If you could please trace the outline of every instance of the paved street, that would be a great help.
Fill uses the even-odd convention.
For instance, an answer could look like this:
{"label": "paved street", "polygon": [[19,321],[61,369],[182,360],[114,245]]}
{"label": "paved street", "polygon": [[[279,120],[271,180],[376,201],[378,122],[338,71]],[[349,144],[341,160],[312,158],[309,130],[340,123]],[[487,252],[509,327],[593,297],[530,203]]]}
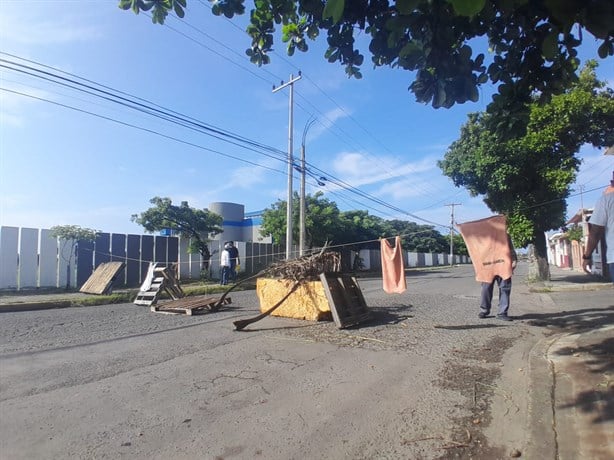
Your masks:
{"label": "paved street", "polygon": [[[0,324],[0,450],[4,459],[58,458],[363,459],[507,458],[513,449],[521,451],[528,442],[530,417],[526,401],[530,383],[524,363],[533,346],[567,325],[549,323],[549,315],[558,310],[549,294],[530,293],[522,281],[527,267],[519,265],[512,295],[512,312],[522,319],[508,323],[491,318],[477,319],[479,287],[469,266],[410,272],[406,294],[385,295],[379,278],[358,280],[374,318],[357,329],[338,330],[331,321],[316,323],[280,318],[267,318],[240,332],[233,330],[232,321],[258,314],[255,291],[233,292],[229,309],[194,317],[157,314],[131,304],[2,313]],[[610,314],[607,303],[593,307]],[[571,308],[573,294],[561,299]]]}

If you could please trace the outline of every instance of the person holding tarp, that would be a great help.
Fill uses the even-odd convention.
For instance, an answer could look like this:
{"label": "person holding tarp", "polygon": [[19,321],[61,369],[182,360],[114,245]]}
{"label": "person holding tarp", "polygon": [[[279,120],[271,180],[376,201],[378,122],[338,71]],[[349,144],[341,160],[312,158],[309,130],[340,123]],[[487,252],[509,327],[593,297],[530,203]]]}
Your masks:
{"label": "person holding tarp", "polygon": [[512,318],[508,315],[512,285],[512,275],[517,263],[517,256],[510,237],[507,232],[506,217],[501,215],[457,225],[468,249],[476,275],[476,280],[481,282],[481,297],[479,318],[487,318],[490,314],[495,282],[499,288],[499,306],[497,318],[509,322]]}

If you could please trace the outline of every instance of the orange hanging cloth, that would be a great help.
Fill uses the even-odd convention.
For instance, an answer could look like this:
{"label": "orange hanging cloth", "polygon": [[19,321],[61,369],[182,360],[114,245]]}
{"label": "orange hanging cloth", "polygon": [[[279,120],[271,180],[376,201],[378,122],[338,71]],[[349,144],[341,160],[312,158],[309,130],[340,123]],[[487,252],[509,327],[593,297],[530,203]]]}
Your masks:
{"label": "orange hanging cloth", "polygon": [[404,264],[401,245],[401,239],[398,235],[395,239],[395,245],[393,248],[386,239],[381,239],[381,259],[383,282],[383,288],[386,293],[403,293],[406,289],[406,283],[404,269]]}
{"label": "orange hanging cloth", "polygon": [[512,275],[512,254],[506,227],[506,218],[502,215],[492,217],[457,225],[467,247],[476,275],[476,281],[489,283],[494,280],[495,276],[499,276],[503,279],[509,279]]}

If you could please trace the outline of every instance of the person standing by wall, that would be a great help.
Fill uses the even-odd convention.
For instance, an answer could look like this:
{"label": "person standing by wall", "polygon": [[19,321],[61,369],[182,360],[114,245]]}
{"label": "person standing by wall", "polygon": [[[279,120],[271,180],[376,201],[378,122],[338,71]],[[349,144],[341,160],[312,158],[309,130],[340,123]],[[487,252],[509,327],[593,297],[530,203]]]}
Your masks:
{"label": "person standing by wall", "polygon": [[223,250],[221,252],[220,267],[221,265],[221,278],[220,285],[227,285],[231,274],[231,261],[229,249],[229,245],[230,244],[226,243]]}
{"label": "person standing by wall", "polygon": [[234,246],[234,242],[230,240],[227,244],[230,261],[230,279],[235,282],[237,277],[237,267],[240,262],[239,259],[239,253],[238,248]]}
{"label": "person standing by wall", "polygon": [[583,267],[586,272],[591,274],[593,265],[592,254],[604,234],[607,248],[606,257],[610,278],[614,282],[614,179],[611,184],[601,196],[596,203],[589,222],[589,236],[583,256]]}

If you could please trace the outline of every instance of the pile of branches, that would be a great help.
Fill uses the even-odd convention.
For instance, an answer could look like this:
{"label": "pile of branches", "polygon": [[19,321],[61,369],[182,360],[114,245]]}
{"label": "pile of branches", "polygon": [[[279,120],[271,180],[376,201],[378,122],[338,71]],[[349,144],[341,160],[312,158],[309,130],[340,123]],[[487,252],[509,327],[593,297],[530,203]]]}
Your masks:
{"label": "pile of branches", "polygon": [[274,263],[265,269],[265,274],[269,277],[292,280],[299,282],[318,280],[321,273],[330,272],[341,272],[341,258],[339,253],[332,251],[325,251],[324,247],[319,253],[302,257],[298,259],[283,261]]}

